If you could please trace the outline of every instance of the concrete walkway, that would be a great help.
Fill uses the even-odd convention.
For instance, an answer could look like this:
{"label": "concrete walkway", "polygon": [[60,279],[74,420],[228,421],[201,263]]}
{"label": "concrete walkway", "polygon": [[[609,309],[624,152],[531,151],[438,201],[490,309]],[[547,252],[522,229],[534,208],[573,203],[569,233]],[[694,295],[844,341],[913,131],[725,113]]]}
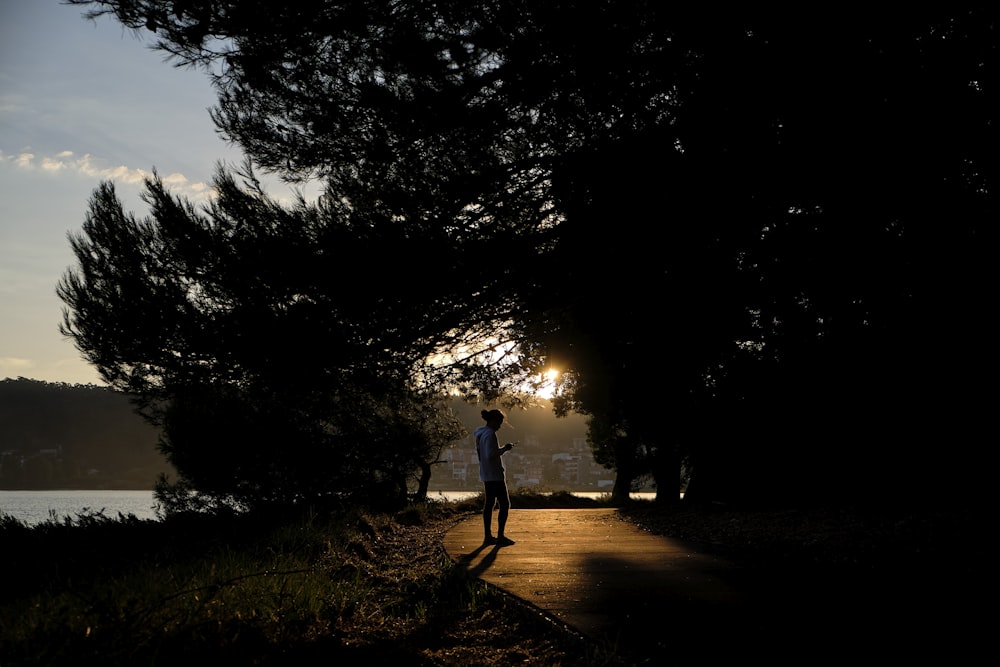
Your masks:
{"label": "concrete walkway", "polygon": [[511,510],[506,535],[516,542],[511,546],[483,546],[482,516],[472,516],[445,534],[444,545],[451,558],[469,573],[535,606],[549,617],[614,650],[632,664],[662,664],[681,658],[705,660],[766,659],[772,664],[831,664],[834,660],[896,661],[905,656],[955,660],[981,641],[967,622],[954,623],[958,611],[925,601],[919,583],[880,591],[878,581],[861,583],[804,580],[796,572],[749,571],[682,542],[649,534],[615,516],[615,509]]}
{"label": "concrete walkway", "polygon": [[710,614],[713,626],[745,604],[746,593],[729,581],[737,569],[723,559],[700,553],[681,542],[649,534],[616,517],[614,509],[531,510],[511,510],[507,534],[516,543],[507,547],[483,546],[483,529],[481,517],[470,518],[446,533],[444,543],[449,556],[470,574],[532,604],[551,617],[589,637],[616,646],[634,646],[641,642],[644,651],[672,650],[669,645],[689,634],[693,622]]}

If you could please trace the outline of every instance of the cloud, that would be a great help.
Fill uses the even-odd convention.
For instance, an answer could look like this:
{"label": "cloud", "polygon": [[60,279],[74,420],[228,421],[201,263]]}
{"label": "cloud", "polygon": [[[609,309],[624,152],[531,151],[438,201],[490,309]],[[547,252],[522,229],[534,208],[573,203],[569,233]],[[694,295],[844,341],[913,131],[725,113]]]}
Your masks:
{"label": "cloud", "polygon": [[[0,94],[0,112],[8,114],[24,111],[27,105],[26,104],[27,99],[25,95],[5,94]],[[0,74],[0,82],[8,86],[11,82],[11,77]]]}
{"label": "cloud", "polygon": [[[98,179],[139,186],[152,175],[152,171],[120,165],[115,166],[109,165],[103,160],[90,154],[77,155],[73,151],[65,150],[49,156],[40,156],[27,151],[12,155],[0,151],[0,162],[7,161],[23,172],[39,172],[53,174],[65,173],[81,175]],[[181,173],[175,172],[160,178],[174,194],[203,200],[212,194],[212,188],[203,182],[192,182]]]}

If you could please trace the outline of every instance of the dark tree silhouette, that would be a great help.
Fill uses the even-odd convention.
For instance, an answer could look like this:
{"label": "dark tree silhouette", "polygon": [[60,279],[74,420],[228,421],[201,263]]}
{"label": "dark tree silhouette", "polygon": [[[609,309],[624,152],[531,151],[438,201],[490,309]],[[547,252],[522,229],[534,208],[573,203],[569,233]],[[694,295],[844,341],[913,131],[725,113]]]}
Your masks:
{"label": "dark tree silhouette", "polygon": [[932,497],[937,464],[912,453],[915,438],[930,437],[962,461],[977,454],[974,437],[986,412],[978,378],[995,375],[986,319],[996,216],[995,11],[954,5],[899,12],[869,7],[863,18],[814,9],[701,12],[653,2],[310,2],[279,8],[260,2],[71,1],[113,14],[126,26],[149,32],[180,63],[212,66],[221,99],[215,122],[258,163],[294,179],[321,174],[337,207],[377,212],[386,220],[420,219],[449,239],[457,229],[502,244],[503,270],[474,282],[520,305],[503,313],[517,335],[527,364],[557,358],[569,372],[565,405],[629,432],[628,442],[671,455],[689,453],[694,470],[690,497],[721,500],[824,499],[839,495]]}
{"label": "dark tree silhouette", "polygon": [[[978,378],[996,373],[984,312],[994,241],[996,157],[983,150],[997,138],[986,90],[996,74],[994,15],[949,8],[900,16],[875,13],[863,20],[799,12],[775,16],[733,13],[704,22],[674,21],[670,46],[690,55],[692,65],[679,72],[670,122],[572,157],[564,199],[569,221],[560,240],[575,239],[563,264],[582,268],[560,284],[570,328],[559,329],[558,348],[581,373],[565,400],[572,408],[612,416],[640,442],[674,443],[691,453],[694,475],[688,498],[736,501],[941,501],[941,456],[976,457],[975,435],[987,413]],[[945,492],[959,500],[981,493],[983,479],[969,470]],[[916,452],[913,444],[934,441],[934,456]],[[593,224],[574,224],[592,214]]]}
{"label": "dark tree silhouette", "polygon": [[[401,224],[393,226],[393,236],[371,233],[320,204],[282,207],[264,195],[248,175],[244,186],[221,170],[215,183],[220,196],[202,212],[169,195],[158,179],[149,180],[145,196],[153,214],[142,221],[124,212],[111,184],[103,184],[94,195],[82,231],[71,239],[79,265],[66,273],[57,289],[66,306],[62,328],[111,386],[135,396],[146,416],[164,426],[163,450],[186,482],[199,492],[244,506],[293,502],[327,496],[365,501],[374,496],[405,498],[407,475],[459,434],[458,424],[433,413],[443,408],[434,391],[437,373],[454,372],[459,366],[427,366],[428,357],[451,346],[455,331],[468,326],[466,317],[479,317],[460,294],[445,303],[446,291],[430,289],[450,268],[462,272],[461,264],[444,260],[432,275],[410,275],[393,255],[414,234],[409,250],[420,253],[423,236]],[[461,287],[461,278],[444,284]],[[431,246],[427,253],[448,250]]]}

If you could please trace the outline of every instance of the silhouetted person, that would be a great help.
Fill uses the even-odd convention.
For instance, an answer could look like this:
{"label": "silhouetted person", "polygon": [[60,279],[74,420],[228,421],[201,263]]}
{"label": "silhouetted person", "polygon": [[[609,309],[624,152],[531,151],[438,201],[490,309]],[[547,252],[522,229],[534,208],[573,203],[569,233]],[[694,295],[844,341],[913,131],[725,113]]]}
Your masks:
{"label": "silhouetted person", "polygon": [[[514,543],[504,533],[510,506],[510,501],[505,479],[505,474],[501,456],[513,448],[513,444],[509,443],[500,448],[497,433],[506,416],[499,410],[481,410],[481,414],[486,424],[477,428],[474,434],[479,461],[480,477],[484,484],[485,498],[483,510],[484,534],[484,544],[508,545]],[[499,508],[498,514],[497,537],[492,537],[492,513],[495,505]]]}

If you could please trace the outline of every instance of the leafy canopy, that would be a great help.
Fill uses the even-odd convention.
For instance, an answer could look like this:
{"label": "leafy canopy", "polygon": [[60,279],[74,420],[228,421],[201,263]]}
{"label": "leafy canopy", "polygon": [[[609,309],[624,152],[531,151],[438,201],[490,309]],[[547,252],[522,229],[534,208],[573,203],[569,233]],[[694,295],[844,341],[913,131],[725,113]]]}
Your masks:
{"label": "leafy canopy", "polygon": [[[750,469],[788,479],[806,469],[834,484],[853,474],[861,458],[895,461],[914,432],[946,434],[966,405],[977,405],[976,372],[991,346],[981,304],[987,302],[995,222],[995,110],[989,101],[996,76],[995,17],[989,10],[931,6],[900,13],[868,8],[864,18],[810,8],[703,13],[656,2],[305,2],[281,8],[262,2],[74,1],[148,34],[181,65],[205,66],[219,89],[216,124],[260,165],[295,180],[317,175],[326,180],[330,208],[384,223],[377,231],[392,239],[392,225],[418,224],[456,247],[489,249],[480,257],[503,259],[467,285],[478,302],[509,305],[495,321],[511,328],[528,365],[554,358],[567,372],[562,407],[598,416],[603,430],[662,451],[691,448],[697,479],[713,477],[733,495],[753,493]],[[768,437],[741,448],[745,428],[759,420]],[[851,436],[876,420],[874,443]],[[882,437],[899,423],[915,425],[904,436]]]}

